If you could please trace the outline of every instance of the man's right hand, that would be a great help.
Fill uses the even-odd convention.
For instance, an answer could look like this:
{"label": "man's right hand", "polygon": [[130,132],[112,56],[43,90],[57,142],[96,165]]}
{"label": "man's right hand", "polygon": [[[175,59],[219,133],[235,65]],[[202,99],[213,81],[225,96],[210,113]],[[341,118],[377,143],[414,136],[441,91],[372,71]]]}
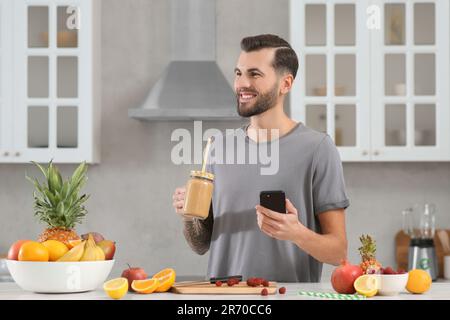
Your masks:
{"label": "man's right hand", "polygon": [[186,188],[184,187],[178,187],[180,188],[176,188],[174,193],[173,196],[173,206],[175,209],[176,213],[180,214],[181,216],[184,212],[183,207],[184,207]]}

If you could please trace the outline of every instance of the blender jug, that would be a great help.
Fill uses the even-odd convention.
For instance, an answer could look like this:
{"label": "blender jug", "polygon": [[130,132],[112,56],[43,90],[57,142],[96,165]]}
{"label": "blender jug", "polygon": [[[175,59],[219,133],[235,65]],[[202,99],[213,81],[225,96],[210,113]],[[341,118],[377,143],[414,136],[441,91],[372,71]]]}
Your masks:
{"label": "blender jug", "polygon": [[435,223],[435,206],[432,204],[425,204],[422,208],[419,206],[415,206],[413,214],[414,218],[415,218],[413,224],[417,225],[413,230],[412,234],[410,233],[411,238],[408,257],[408,269],[421,269],[429,273],[433,280],[437,280],[438,268],[434,243]]}

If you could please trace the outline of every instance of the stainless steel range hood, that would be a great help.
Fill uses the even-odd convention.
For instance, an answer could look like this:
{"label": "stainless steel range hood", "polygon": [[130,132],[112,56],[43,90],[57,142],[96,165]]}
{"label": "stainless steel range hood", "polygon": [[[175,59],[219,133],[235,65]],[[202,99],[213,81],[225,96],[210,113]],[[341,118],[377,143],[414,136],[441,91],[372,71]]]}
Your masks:
{"label": "stainless steel range hood", "polygon": [[130,117],[142,120],[240,120],[236,110],[236,100],[233,91],[220,70],[215,60],[215,36],[216,30],[215,19],[216,15],[215,6],[215,0],[171,0],[172,48],[172,59],[161,77],[152,88],[144,102],[139,108],[129,109],[128,113]]}

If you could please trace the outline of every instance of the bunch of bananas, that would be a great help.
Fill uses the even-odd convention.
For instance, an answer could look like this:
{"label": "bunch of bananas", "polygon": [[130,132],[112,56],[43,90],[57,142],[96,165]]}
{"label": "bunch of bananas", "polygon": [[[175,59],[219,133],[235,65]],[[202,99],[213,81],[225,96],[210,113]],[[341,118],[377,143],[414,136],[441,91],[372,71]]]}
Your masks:
{"label": "bunch of bananas", "polygon": [[105,260],[105,255],[102,249],[98,246],[96,244],[92,235],[93,234],[89,234],[88,240],[83,241],[79,244],[74,247],[60,258],[56,261],[63,262],[86,261],[101,261]]}

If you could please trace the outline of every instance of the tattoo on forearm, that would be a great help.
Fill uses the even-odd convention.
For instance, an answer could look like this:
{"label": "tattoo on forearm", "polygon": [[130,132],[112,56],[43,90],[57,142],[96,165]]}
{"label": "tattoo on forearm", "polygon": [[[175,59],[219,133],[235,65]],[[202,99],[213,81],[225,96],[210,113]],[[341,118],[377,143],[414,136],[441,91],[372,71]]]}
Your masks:
{"label": "tattoo on forearm", "polygon": [[189,220],[185,220],[184,223],[183,233],[188,243],[192,250],[198,254],[202,255],[206,253],[209,249],[210,245],[214,219],[212,211],[211,209],[208,217],[204,220],[197,219]]}

